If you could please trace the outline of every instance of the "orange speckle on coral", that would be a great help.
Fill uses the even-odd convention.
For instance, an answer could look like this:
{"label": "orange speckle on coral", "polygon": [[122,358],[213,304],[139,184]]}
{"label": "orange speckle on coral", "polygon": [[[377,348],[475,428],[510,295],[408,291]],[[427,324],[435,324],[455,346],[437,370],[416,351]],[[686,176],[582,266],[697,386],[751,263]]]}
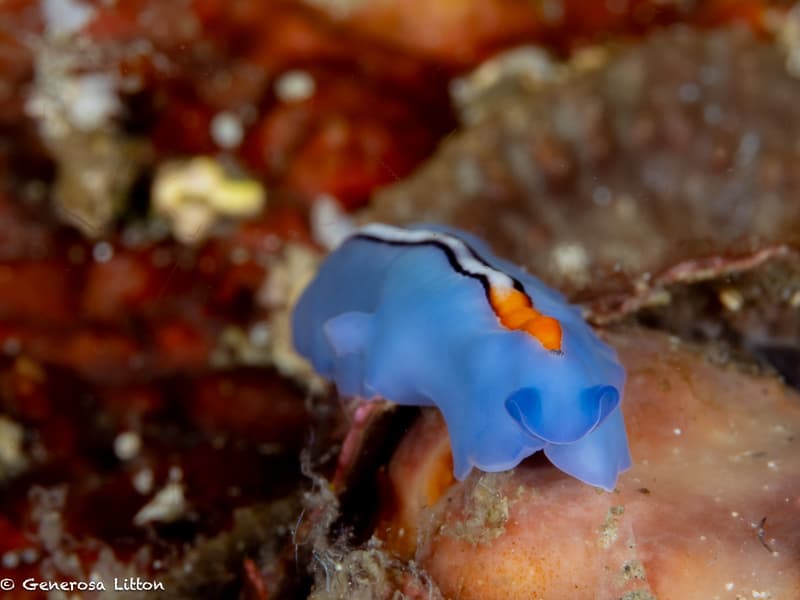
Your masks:
{"label": "orange speckle on coral", "polygon": [[525,293],[515,289],[507,289],[499,290],[493,287],[490,292],[490,302],[502,325],[510,329],[525,331],[535,338],[547,349],[553,351],[561,351],[562,332],[560,324],[556,319],[543,315],[534,308],[531,301]]}

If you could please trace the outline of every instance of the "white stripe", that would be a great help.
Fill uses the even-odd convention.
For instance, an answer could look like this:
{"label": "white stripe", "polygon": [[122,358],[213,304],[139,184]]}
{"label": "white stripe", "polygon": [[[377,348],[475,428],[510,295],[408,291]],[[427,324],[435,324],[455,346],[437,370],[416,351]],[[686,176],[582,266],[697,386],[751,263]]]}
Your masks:
{"label": "white stripe", "polygon": [[472,275],[481,276],[486,278],[491,288],[501,291],[513,288],[513,281],[510,276],[489,266],[474,258],[466,244],[458,238],[448,234],[426,230],[410,230],[383,224],[367,224],[360,228],[355,235],[364,234],[389,242],[404,243],[415,243],[436,242],[449,248],[455,257],[457,263],[462,270]]}

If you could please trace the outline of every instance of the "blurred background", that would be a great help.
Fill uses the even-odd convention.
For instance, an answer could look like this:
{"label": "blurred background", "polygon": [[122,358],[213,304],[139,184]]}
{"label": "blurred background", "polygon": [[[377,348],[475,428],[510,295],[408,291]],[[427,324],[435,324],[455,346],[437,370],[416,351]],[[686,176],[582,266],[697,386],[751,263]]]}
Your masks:
{"label": "blurred background", "polygon": [[[800,14],[790,3],[753,0],[610,0],[593,4],[568,0],[306,0],[40,0],[0,0],[0,576],[58,581],[141,577],[168,585],[164,597],[209,598],[382,597],[443,597],[439,582],[401,560],[406,542],[393,540],[399,554],[377,553],[372,528],[399,504],[383,465],[418,413],[381,409],[353,431],[354,416],[291,350],[288,312],[342,224],[365,221],[450,223],[484,235],[499,253],[526,266],[583,306],[594,325],[637,324],[698,345],[717,364],[741,357],[798,385],[798,241]],[[336,462],[340,444],[349,430],[353,451]],[[433,502],[453,482],[439,471]],[[16,586],[8,598],[48,597]],[[337,588],[329,568],[350,576]]]}

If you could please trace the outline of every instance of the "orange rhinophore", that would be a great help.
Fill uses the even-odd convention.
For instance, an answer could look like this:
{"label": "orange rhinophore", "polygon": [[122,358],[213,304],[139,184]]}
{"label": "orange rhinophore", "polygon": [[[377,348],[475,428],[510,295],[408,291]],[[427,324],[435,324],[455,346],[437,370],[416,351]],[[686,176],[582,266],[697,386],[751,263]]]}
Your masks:
{"label": "orange rhinophore", "polygon": [[514,288],[500,289],[492,287],[490,293],[490,302],[502,325],[510,329],[524,331],[536,338],[547,349],[553,351],[561,351],[561,345],[562,333],[560,324],[556,319],[542,314],[535,309],[529,297],[524,293]]}

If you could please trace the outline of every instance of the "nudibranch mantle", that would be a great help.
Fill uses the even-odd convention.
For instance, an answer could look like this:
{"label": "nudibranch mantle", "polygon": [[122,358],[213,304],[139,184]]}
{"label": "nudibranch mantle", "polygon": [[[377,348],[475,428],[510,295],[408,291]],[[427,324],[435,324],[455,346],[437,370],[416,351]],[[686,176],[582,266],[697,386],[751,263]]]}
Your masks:
{"label": "nudibranch mantle", "polygon": [[443,227],[415,227],[404,229],[375,223],[359,229],[328,257],[295,306],[292,325],[295,347],[324,376],[335,381],[341,394],[368,398],[381,397],[403,405],[437,406],[444,415],[451,441],[455,477],[463,480],[474,466],[485,471],[505,471],[541,449],[554,465],[585,482],[611,491],[619,473],[631,465],[620,402],[626,376],[612,348],[602,342],[565,298],[516,266],[494,256],[483,242],[468,233]]}

